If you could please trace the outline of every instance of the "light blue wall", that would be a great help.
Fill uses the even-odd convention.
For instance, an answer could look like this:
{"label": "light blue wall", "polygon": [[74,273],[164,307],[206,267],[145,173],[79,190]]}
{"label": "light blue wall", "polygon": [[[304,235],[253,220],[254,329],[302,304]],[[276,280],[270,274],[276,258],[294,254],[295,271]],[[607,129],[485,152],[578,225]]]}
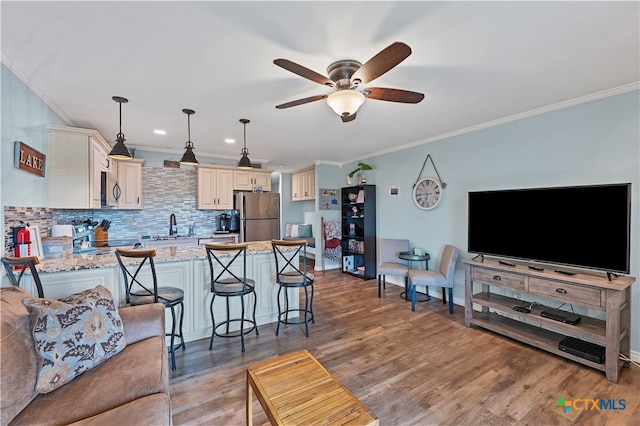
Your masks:
{"label": "light blue wall", "polygon": [[14,141],[21,141],[48,156],[48,139],[47,124],[66,125],[66,123],[29,88],[7,68],[3,63],[0,70],[1,74],[1,104],[2,108],[1,117],[1,143],[0,156],[2,187],[0,194],[2,205],[27,206],[42,206],[43,202],[48,204],[48,180],[13,167]]}
{"label": "light blue wall", "polygon": [[[640,233],[639,229],[640,205],[640,91],[633,91],[493,127],[383,155],[365,159],[373,168],[371,181],[377,185],[378,215],[378,238],[409,238],[413,246],[424,247],[432,256],[430,268],[437,268],[440,251],[445,244],[449,243],[461,248],[463,257],[467,257],[467,192],[479,190],[632,182],[631,276],[640,277]],[[447,185],[440,203],[436,209],[429,211],[419,210],[411,201],[411,191],[427,153],[431,155],[442,179]],[[637,281],[632,288],[632,320],[631,347],[634,352],[640,351],[640,285]],[[455,274],[454,298],[461,304],[464,297],[464,269],[460,263]],[[400,196],[394,198],[389,195],[390,186],[400,187]],[[428,162],[422,176],[437,176]],[[344,175],[354,168],[355,163],[343,166]],[[594,250],[606,250],[606,247],[594,247]],[[440,289],[432,289],[432,294],[437,294]]]}
{"label": "light blue wall", "polygon": [[[375,181],[378,185],[378,228],[380,238],[408,237],[417,245],[437,254],[445,243],[452,243],[465,250],[467,241],[467,192],[477,190],[632,182],[634,190],[632,209],[632,218],[639,217],[638,195],[640,167],[640,130],[639,91],[634,91],[455,137],[434,142],[366,160],[374,167]],[[432,156],[443,181],[447,183],[442,200],[435,210],[423,211],[416,208],[411,200],[411,190],[427,153]],[[632,222],[632,275],[638,275],[638,220]],[[396,198],[389,196],[388,191],[393,184],[400,187],[400,196]],[[436,176],[433,167],[428,162],[422,176]]]}
{"label": "light blue wall", "polygon": [[291,202],[291,177],[290,173],[281,173],[280,178],[281,207],[281,237],[285,238],[285,223],[302,223],[303,219],[303,204],[308,204],[305,202]]}

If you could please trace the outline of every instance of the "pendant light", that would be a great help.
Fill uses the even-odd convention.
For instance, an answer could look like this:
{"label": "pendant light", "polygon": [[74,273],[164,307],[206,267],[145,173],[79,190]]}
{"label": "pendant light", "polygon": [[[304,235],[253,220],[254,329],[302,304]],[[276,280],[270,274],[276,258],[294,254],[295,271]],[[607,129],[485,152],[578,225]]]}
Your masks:
{"label": "pendant light", "polygon": [[250,160],[248,157],[249,152],[246,147],[246,124],[250,123],[250,120],[246,119],[242,119],[238,120],[244,125],[244,146],[241,152],[242,156],[238,163],[237,168],[248,169],[254,168],[253,167]]}
{"label": "pendant light", "polygon": [[188,120],[188,140],[185,144],[185,152],[180,162],[181,164],[188,165],[197,165],[198,162],[193,152],[193,144],[190,140],[190,115],[195,114],[195,111],[190,109],[183,109],[182,112],[187,114]]}
{"label": "pendant light", "polygon": [[111,158],[122,160],[128,160],[132,159],[132,155],[123,142],[126,140],[122,132],[121,127],[122,119],[122,115],[121,111],[122,103],[127,103],[128,99],[122,97],[116,96],[111,97],[115,102],[119,103],[120,117],[120,128],[119,132],[116,137],[116,143],[108,155]]}

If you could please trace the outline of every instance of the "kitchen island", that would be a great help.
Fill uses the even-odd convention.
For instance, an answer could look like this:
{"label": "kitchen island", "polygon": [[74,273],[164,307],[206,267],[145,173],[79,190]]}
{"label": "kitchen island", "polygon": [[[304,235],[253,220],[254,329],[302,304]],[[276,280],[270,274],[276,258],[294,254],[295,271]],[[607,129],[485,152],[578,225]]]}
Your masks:
{"label": "kitchen island", "polygon": [[[211,302],[210,281],[210,270],[204,245],[189,245],[167,246],[157,248],[154,260],[159,286],[171,286],[183,289],[185,296],[185,312],[183,328],[186,342],[210,336],[212,325],[209,307]],[[62,298],[76,292],[102,285],[110,290],[115,300],[120,301],[121,306],[125,304],[125,292],[122,273],[117,261],[113,248],[105,247],[89,253],[68,255],[61,258],[44,259],[37,267],[42,283],[45,296],[49,298]],[[247,251],[247,276],[254,279],[256,283],[256,320],[259,325],[277,322],[277,290],[275,264],[270,241],[250,242]],[[213,305],[217,319],[227,316],[223,298],[218,298]],[[293,291],[288,294],[291,307],[298,307],[298,293]],[[232,299],[231,308],[232,315],[240,316],[240,302]],[[29,278],[24,286],[27,291],[37,294],[29,276],[24,278]],[[168,328],[171,323],[169,311],[166,320]],[[238,269],[236,273],[241,272],[241,263],[237,263]],[[9,285],[8,281],[3,281],[3,285]]]}

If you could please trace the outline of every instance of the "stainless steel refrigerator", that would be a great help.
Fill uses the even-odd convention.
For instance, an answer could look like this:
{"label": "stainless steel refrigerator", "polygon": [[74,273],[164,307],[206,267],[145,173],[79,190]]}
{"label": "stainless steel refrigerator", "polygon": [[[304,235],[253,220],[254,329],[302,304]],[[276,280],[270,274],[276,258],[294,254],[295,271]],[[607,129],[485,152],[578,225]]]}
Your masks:
{"label": "stainless steel refrigerator", "polygon": [[259,241],[263,241],[280,238],[280,194],[266,192],[262,193],[244,192],[236,193],[234,207],[239,211],[240,219],[240,241],[244,242]]}

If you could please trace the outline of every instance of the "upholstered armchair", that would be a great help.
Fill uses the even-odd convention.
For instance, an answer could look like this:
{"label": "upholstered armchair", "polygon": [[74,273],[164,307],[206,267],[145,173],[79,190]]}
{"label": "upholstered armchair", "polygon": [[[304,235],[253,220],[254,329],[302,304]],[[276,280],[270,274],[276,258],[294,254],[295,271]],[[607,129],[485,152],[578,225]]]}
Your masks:
{"label": "upholstered armchair", "polygon": [[386,275],[391,275],[404,277],[405,281],[405,288],[407,285],[407,279],[409,268],[409,261],[403,260],[399,258],[398,253],[405,251],[409,251],[409,247],[410,243],[408,239],[381,239],[381,262],[378,266],[377,270],[378,276],[378,296],[380,299],[382,288],[386,288]]}
{"label": "upholstered armchair", "polygon": [[445,245],[442,252],[438,271],[410,269],[408,273],[409,287],[409,291],[412,303],[411,311],[415,310],[417,286],[432,286],[448,288],[449,292],[449,311],[452,315],[454,310],[453,299],[453,278],[456,264],[459,254],[459,249],[451,245]]}

